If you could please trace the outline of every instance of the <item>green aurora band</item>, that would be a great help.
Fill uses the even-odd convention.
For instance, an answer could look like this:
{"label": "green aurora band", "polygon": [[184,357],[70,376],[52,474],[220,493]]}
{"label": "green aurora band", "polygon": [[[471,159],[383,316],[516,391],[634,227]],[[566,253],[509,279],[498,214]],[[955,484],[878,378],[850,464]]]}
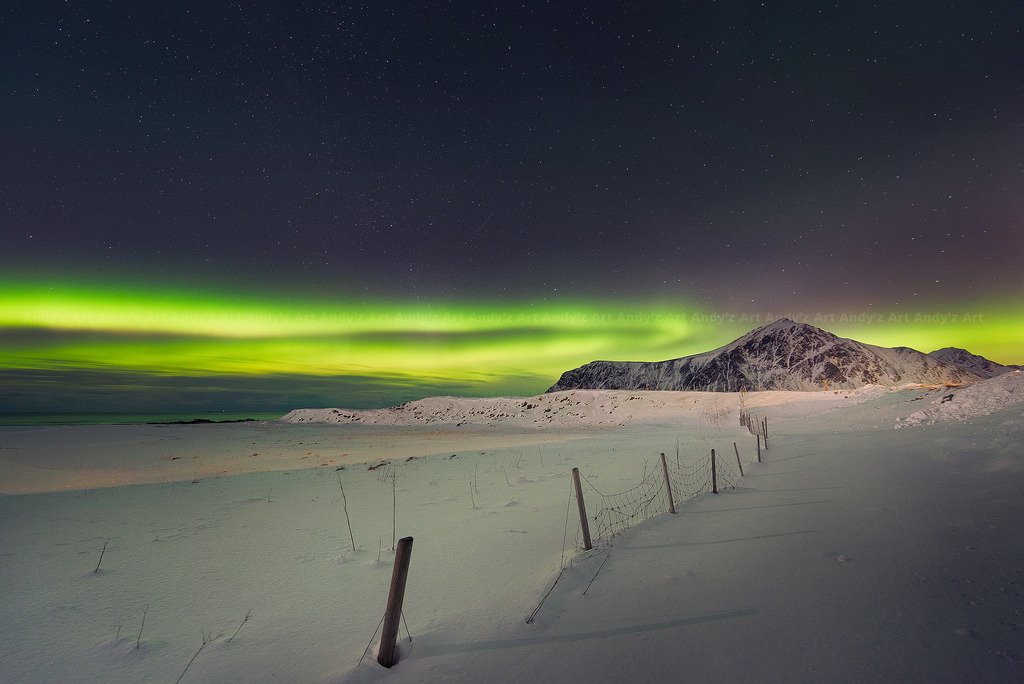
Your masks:
{"label": "green aurora band", "polygon": [[[132,287],[47,281],[0,284],[0,373],[125,373],[150,377],[249,378],[286,376],[378,380],[401,390],[377,392],[371,401],[354,397],[349,405],[403,400],[448,386],[456,394],[540,393],[564,371],[595,359],[656,360],[709,350],[781,315],[788,315],[853,339],[886,346],[906,345],[926,351],[945,346],[960,346],[1003,363],[1024,362],[1024,308],[1019,303],[992,301],[915,312],[723,315],[681,300],[630,301],[434,302],[351,301],[148,287]],[[17,398],[5,397],[2,410],[18,410]],[[345,405],[344,391],[330,403]]]}

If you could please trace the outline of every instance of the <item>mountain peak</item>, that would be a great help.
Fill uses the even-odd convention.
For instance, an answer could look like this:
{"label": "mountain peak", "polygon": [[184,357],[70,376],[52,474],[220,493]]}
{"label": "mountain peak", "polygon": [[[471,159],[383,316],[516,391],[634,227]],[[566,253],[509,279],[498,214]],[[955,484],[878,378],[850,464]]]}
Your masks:
{"label": "mountain peak", "polygon": [[587,389],[685,390],[708,391],[773,390],[813,390],[825,387],[852,388],[870,384],[884,385],[962,383],[979,379],[983,375],[973,369],[907,348],[886,349],[839,337],[825,330],[786,318],[781,318],[754,330],[724,346],[705,353],[653,363],[596,361],[564,373],[550,390]]}
{"label": "mountain peak", "polygon": [[929,352],[929,355],[939,356],[958,354],[968,355],[974,357],[975,355],[963,348],[950,346],[935,350],[936,351]]}
{"label": "mountain peak", "polygon": [[811,331],[828,335],[833,335],[826,331],[809,324],[792,320],[788,318],[781,318],[755,329],[742,337],[748,337],[757,336],[764,333],[779,331]]}

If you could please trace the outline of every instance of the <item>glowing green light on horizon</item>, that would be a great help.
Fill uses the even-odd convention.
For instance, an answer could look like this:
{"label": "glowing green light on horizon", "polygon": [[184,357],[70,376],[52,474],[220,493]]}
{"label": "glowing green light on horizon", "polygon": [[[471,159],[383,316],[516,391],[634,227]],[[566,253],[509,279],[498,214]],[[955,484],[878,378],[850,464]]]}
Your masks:
{"label": "glowing green light on horizon", "polygon": [[[711,350],[768,321],[716,317],[703,308],[681,301],[629,302],[625,301],[443,302],[405,302],[305,299],[245,294],[46,282],[0,283],[0,370],[135,372],[166,376],[256,376],[307,375],[324,377],[389,378],[409,386],[428,383],[460,383],[481,392],[509,386],[510,378],[520,378],[519,384],[541,392],[564,371],[596,359],[652,361]],[[948,313],[884,314],[874,319],[805,320],[837,334],[882,346],[910,346],[926,352],[943,346],[960,346],[1003,363],[1024,363],[1024,306],[1015,301],[994,301],[964,307]]]}
{"label": "glowing green light on horizon", "polygon": [[959,347],[1004,364],[1024,364],[1024,303],[1011,301],[996,301],[957,307],[923,308],[916,313],[882,314],[879,321],[842,323],[836,325],[833,331],[837,334],[864,342],[886,347],[907,346],[926,352],[945,347]]}
{"label": "glowing green light on horizon", "polygon": [[622,302],[512,302],[501,304],[466,302],[421,303],[403,302],[296,301],[261,297],[61,285],[0,287],[0,330],[23,331],[0,349],[0,367],[29,369],[76,368],[99,370],[126,369],[162,374],[286,374],[384,376],[490,382],[504,376],[536,376],[554,380],[563,370],[596,358],[667,358],[686,345],[702,327],[689,322],[696,308],[660,303],[638,305]]}

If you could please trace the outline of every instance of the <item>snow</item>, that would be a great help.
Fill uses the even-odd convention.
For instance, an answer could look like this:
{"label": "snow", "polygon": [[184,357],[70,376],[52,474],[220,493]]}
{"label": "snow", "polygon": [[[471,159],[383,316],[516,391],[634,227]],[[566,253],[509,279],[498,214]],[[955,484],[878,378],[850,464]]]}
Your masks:
{"label": "snow", "polygon": [[459,397],[432,397],[384,409],[358,410],[331,408],[293,410],[281,419],[291,423],[355,423],[367,425],[417,425],[444,424],[459,428],[466,425],[506,426],[543,429],[618,427],[634,424],[678,424],[680,420],[695,424],[738,414],[742,406],[748,410],[770,406],[795,405],[802,411],[817,411],[833,405],[855,403],[884,393],[888,390],[880,386],[866,386],[855,390],[799,393],[780,391],[734,393],[623,390],[571,390],[526,397],[469,398]]}
{"label": "snow", "polygon": [[1024,371],[1014,370],[975,384],[936,393],[927,404],[927,408],[916,411],[898,423],[895,427],[900,427],[949,421],[962,421],[979,416],[983,416],[1004,409],[1016,409],[1024,414]]}
{"label": "snow", "polygon": [[[891,427],[949,391],[873,388],[848,391],[744,394],[607,392],[546,395],[556,417],[533,424],[545,411],[514,405],[539,398],[460,400],[436,397],[391,411],[347,413],[382,420],[377,426],[348,422],[326,409],[289,415],[332,421],[198,426],[91,426],[0,430],[0,489],[0,510],[0,681],[164,681],[177,679],[201,644],[201,630],[214,638],[189,667],[183,681],[539,681],[877,679],[1014,681],[1024,676],[1024,557],[1020,404],[985,415],[897,431]],[[624,491],[656,466],[659,451],[674,459],[677,439],[683,464],[740,447],[746,473],[737,490],[676,500],[678,515],[659,514],[589,553],[572,548],[577,535],[568,471],[575,466],[603,492]],[[390,579],[392,482],[397,492],[396,535],[415,537],[405,611],[413,641],[401,634],[402,661],[386,671],[370,655]],[[740,405],[769,419],[769,445],[762,464],[754,463],[754,439],[736,420]],[[957,399],[1001,391],[988,381],[957,390]],[[357,549],[351,550],[337,478],[342,478]],[[526,620],[550,589],[532,625]],[[228,643],[250,608],[253,616]],[[92,572],[108,538],[102,568]]]}

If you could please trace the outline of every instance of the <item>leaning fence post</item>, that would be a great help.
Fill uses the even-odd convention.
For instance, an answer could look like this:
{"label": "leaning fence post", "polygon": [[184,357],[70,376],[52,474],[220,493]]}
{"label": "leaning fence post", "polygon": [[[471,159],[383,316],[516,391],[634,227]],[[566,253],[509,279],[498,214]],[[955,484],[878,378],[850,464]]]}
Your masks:
{"label": "leaning fence post", "polygon": [[670,483],[665,454],[661,452],[661,462],[667,495],[669,512],[675,515],[676,511]]}
{"label": "leaning fence post", "polygon": [[717,474],[716,463],[716,456],[715,451],[713,448],[711,451],[711,466],[712,486],[712,490],[714,494],[718,494]]}
{"label": "leaning fence post", "polygon": [[766,415],[763,419],[764,436],[765,438],[766,443],[767,443],[768,433],[768,429],[767,425],[768,425],[767,417]]}
{"label": "leaning fence post", "polygon": [[578,468],[572,468],[572,478],[578,504],[581,528],[585,550],[592,550],[592,544],[588,522]]}
{"label": "leaning fence post", "polygon": [[392,667],[397,661],[396,652],[396,643],[411,555],[413,537],[404,537],[398,541],[391,583],[383,623],[383,628],[377,656],[378,663],[388,668]]}
{"label": "leaning fence post", "polygon": [[741,476],[742,478],[744,475],[741,460],[738,452],[738,448],[736,442],[733,442],[734,448],[736,454],[737,462]]}
{"label": "leaning fence post", "polygon": [[761,441],[760,434],[756,434],[757,444],[757,458],[759,463],[763,462],[762,461],[761,456]]}

